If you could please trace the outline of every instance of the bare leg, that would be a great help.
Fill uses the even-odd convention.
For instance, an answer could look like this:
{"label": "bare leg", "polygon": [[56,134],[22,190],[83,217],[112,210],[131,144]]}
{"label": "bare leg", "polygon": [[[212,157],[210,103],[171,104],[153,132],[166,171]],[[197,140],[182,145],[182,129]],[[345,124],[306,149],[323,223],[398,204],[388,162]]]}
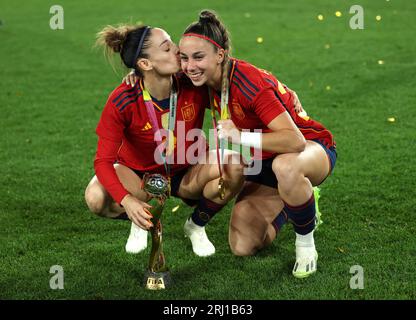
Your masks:
{"label": "bare leg", "polygon": [[321,183],[329,173],[330,169],[330,163],[327,155],[324,149],[317,143],[313,141],[307,141],[306,147],[304,151],[300,153],[290,153],[278,155],[274,160],[272,167],[278,181],[278,189],[281,197],[285,204],[285,210],[294,224],[296,235],[296,262],[293,271],[294,276],[300,278],[306,277],[315,272],[318,255],[316,251],[313,235],[313,231],[315,220],[315,208],[313,194],[313,185],[317,185]]}
{"label": "bare leg", "polygon": [[229,242],[231,250],[235,255],[242,256],[248,256],[253,255],[259,250],[270,244],[276,238],[276,232],[271,223],[281,211],[284,206],[276,189],[252,182],[245,182],[243,189],[239,195],[233,208],[229,228]]}
{"label": "bare leg", "polygon": [[[220,176],[218,165],[216,161],[210,163],[206,160],[207,164],[197,164],[190,168],[183,179],[178,193],[180,197],[191,199],[199,199],[201,195],[219,204],[226,204],[240,191],[244,181],[243,169],[244,169],[243,161],[240,154],[227,150],[226,151],[226,155],[227,159],[224,166],[224,178],[226,185],[226,191],[224,200],[220,199],[218,191],[218,184]],[[210,151],[211,157],[213,159],[212,154],[217,151]]]}
{"label": "bare leg", "polygon": [[[91,211],[99,216],[109,218],[116,218],[123,214],[125,211],[119,204],[114,201],[98,180],[96,176],[93,176],[85,191],[85,199],[88,206]],[[147,201],[149,196],[140,188],[141,184],[141,179],[129,168],[119,164],[114,165],[118,177],[125,188],[134,196],[143,201]],[[147,247],[147,231],[140,228],[132,222],[131,225],[130,234],[126,244],[125,249],[128,253],[139,253]]]}
{"label": "bare leg", "polygon": [[[90,211],[102,217],[113,218],[118,216],[125,211],[120,205],[114,202],[114,201],[98,180],[96,176],[93,176],[85,191],[85,199]],[[140,188],[141,184],[141,180],[130,168],[116,163],[114,166],[118,177],[123,185],[129,192],[140,200],[147,201],[147,194]]]}

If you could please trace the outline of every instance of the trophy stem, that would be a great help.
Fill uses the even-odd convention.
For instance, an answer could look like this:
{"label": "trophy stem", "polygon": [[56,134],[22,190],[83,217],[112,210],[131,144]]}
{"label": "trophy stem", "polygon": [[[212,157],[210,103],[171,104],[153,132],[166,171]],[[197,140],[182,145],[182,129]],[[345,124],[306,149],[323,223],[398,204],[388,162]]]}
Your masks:
{"label": "trophy stem", "polygon": [[153,226],[150,230],[151,233],[152,245],[151,253],[149,259],[148,269],[145,275],[145,288],[151,290],[158,290],[165,289],[171,282],[169,270],[168,270],[163,252],[162,237],[162,224],[160,220],[161,214],[163,210],[164,204],[163,199],[152,198],[150,202],[152,206],[151,212],[153,216],[152,220]]}

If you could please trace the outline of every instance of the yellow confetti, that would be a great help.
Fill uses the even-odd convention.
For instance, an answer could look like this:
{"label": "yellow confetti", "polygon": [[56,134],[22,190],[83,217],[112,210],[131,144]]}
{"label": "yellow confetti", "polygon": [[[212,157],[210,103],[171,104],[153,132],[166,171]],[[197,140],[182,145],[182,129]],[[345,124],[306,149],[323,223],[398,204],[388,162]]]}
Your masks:
{"label": "yellow confetti", "polygon": [[321,14],[320,13],[317,17],[319,21],[320,19],[320,21],[324,20],[324,16]]}
{"label": "yellow confetti", "polygon": [[345,253],[345,250],[343,248],[339,247],[338,246],[337,250],[342,253]]}
{"label": "yellow confetti", "polygon": [[325,49],[329,49],[330,48],[330,44],[325,44]]}
{"label": "yellow confetti", "polygon": [[251,14],[247,12],[248,13],[246,13],[243,15],[247,18],[250,18],[251,16]]}
{"label": "yellow confetti", "polygon": [[385,61],[383,60],[378,60],[378,64],[380,65],[384,65],[385,63]]}
{"label": "yellow confetti", "polygon": [[336,11],[335,14],[336,17],[341,17],[342,15],[343,14],[339,11]]}
{"label": "yellow confetti", "polygon": [[376,21],[381,21],[382,18],[381,15],[377,15],[376,17]]}
{"label": "yellow confetti", "polygon": [[390,117],[386,120],[389,120],[387,121],[392,123],[396,121],[397,120],[393,117]]}
{"label": "yellow confetti", "polygon": [[257,37],[256,41],[258,42],[256,43],[260,43],[258,44],[263,43],[264,39],[263,41],[263,37]]}
{"label": "yellow confetti", "polygon": [[331,86],[329,85],[327,85],[326,88],[327,91],[331,90]]}
{"label": "yellow confetti", "polygon": [[172,209],[173,214],[175,212],[179,209],[180,205],[178,205]]}

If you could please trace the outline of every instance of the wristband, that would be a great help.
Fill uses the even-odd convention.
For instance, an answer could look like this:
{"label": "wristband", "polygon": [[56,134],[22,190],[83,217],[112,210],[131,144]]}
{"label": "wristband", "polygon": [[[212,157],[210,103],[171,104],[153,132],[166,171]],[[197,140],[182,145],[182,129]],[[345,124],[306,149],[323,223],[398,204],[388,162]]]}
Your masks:
{"label": "wristband", "polygon": [[262,145],[262,133],[258,132],[243,132],[245,131],[241,132],[241,136],[240,141],[241,141],[241,145],[252,147],[259,149],[261,149]]}

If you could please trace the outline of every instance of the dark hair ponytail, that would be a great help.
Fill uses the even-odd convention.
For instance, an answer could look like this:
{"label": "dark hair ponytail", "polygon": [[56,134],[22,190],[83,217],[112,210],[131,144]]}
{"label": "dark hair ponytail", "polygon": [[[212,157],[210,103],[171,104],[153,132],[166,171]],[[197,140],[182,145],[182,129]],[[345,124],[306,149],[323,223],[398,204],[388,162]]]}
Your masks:
{"label": "dark hair ponytail", "polygon": [[[141,73],[136,64],[139,58],[148,58],[148,55],[145,50],[150,46],[150,40],[149,42],[151,28],[139,25],[120,25],[116,27],[109,25],[97,33],[97,39],[96,44],[104,47],[105,53],[107,57],[115,53],[119,53],[124,65],[128,68],[134,69],[139,76]],[[138,48],[141,41],[141,49]]]}

